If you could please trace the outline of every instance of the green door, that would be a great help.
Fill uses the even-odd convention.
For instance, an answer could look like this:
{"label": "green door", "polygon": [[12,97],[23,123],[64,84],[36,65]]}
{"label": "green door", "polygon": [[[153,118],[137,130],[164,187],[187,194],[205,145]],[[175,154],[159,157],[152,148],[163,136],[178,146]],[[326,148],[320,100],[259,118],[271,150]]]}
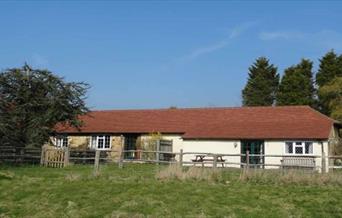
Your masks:
{"label": "green door", "polygon": [[[264,141],[262,140],[241,140],[241,154],[246,154],[248,150],[249,152],[249,154],[252,155],[260,155],[264,154]],[[264,158],[259,156],[250,156],[249,159],[249,165],[250,163],[251,167],[256,167],[259,168],[264,167],[261,165],[259,165],[264,163]],[[241,163],[246,163],[246,156],[241,156]]]}

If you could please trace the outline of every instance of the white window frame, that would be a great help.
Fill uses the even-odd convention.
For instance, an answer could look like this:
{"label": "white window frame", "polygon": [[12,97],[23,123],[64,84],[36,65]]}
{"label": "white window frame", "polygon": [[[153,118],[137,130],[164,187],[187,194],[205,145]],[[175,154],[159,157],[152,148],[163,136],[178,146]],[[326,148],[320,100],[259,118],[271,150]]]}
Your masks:
{"label": "white window frame", "polygon": [[55,137],[55,146],[59,148],[64,148],[69,146],[68,137],[67,135],[59,135]]}
{"label": "white window frame", "polygon": [[[96,150],[111,150],[112,146],[112,139],[111,135],[105,134],[100,134],[96,135],[92,135],[89,141],[89,147]],[[109,146],[107,149],[106,146],[106,137],[109,137]],[[101,142],[101,140],[103,144],[102,148],[99,148],[99,142]]]}
{"label": "white window frame", "polygon": [[[293,156],[297,155],[299,156],[303,156],[307,155],[308,156],[312,156],[314,153],[314,142],[312,141],[306,141],[295,140],[291,141],[285,141],[284,152],[285,155],[289,155]],[[306,153],[305,151],[305,147],[306,143],[311,143],[312,149],[312,153]],[[292,153],[287,153],[286,151],[287,143],[292,143]],[[301,147],[303,152],[301,154],[297,154],[296,151],[296,147]],[[296,143],[301,143],[301,145],[297,145]]]}

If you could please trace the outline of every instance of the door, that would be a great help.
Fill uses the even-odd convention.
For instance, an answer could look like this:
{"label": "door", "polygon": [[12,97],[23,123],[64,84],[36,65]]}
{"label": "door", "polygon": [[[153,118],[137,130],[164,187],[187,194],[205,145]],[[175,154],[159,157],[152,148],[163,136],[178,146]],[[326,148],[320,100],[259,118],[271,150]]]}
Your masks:
{"label": "door", "polygon": [[[262,140],[242,140],[241,143],[241,154],[246,154],[248,150],[249,152],[249,154],[252,155],[260,155],[264,154],[264,141]],[[251,167],[262,168],[263,166],[259,164],[263,164],[264,162],[264,157],[256,156],[250,156],[249,159],[249,165],[250,163]],[[246,156],[241,156],[241,163],[246,163]],[[253,165],[254,163],[254,167]]]}
{"label": "door", "polygon": [[127,151],[131,151],[129,152],[125,152],[124,154],[124,158],[127,159],[133,159],[137,158],[136,156],[136,152],[129,150],[137,150],[137,140],[139,135],[135,134],[126,134],[128,135],[124,135],[124,150]]}
{"label": "door", "polygon": [[[160,140],[159,143],[159,151],[172,152],[172,147],[173,141],[171,140]],[[167,153],[160,153],[159,158],[159,160],[168,161],[173,160],[171,159],[175,156],[173,154]]]}

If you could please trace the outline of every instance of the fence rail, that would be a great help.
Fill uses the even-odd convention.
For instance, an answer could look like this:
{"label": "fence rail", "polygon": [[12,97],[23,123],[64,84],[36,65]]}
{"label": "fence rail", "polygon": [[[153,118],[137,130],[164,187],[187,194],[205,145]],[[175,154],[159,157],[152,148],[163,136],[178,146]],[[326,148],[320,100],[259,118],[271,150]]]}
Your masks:
{"label": "fence rail", "polygon": [[40,162],[41,153],[41,149],[37,148],[27,148],[23,147],[7,146],[0,146],[0,163],[21,164],[27,163],[32,164],[39,164]]}
{"label": "fence rail", "polygon": [[[189,166],[218,167],[233,167],[256,168],[268,168],[272,167],[283,168],[307,168],[324,172],[328,169],[336,170],[342,169],[342,156],[334,155],[329,156],[323,155],[287,155],[253,154],[231,154],[219,153],[197,152],[183,152],[183,149],[179,152],[147,150],[112,150],[108,151],[104,150],[74,149],[70,149],[66,148],[55,157],[49,160],[48,163],[43,161],[45,153],[41,149],[35,148],[26,148],[11,146],[0,146],[0,163],[21,164],[29,163],[36,164],[40,164],[53,167],[64,167],[70,163],[77,164],[99,164],[94,168],[98,168],[101,163],[117,163],[121,168],[126,163],[143,163],[166,164],[178,164],[182,166]],[[275,158],[281,160],[278,162],[263,161],[258,163],[254,163],[249,160],[252,158],[258,158],[264,160]],[[196,155],[209,156],[211,160],[205,159],[199,162],[192,160]],[[137,153],[139,158],[125,158],[125,153]],[[220,162],[219,157],[223,158],[225,160]],[[153,155],[142,155],[144,154],[155,154]],[[245,162],[241,161],[244,158]]]}

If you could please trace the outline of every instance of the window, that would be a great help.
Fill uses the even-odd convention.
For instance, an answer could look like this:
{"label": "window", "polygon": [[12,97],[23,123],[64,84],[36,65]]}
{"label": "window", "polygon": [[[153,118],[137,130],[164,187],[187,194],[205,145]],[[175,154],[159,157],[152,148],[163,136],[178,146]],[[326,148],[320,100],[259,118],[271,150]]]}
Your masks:
{"label": "window", "polygon": [[105,138],[105,139],[104,143],[105,141],[104,146],[107,150],[108,149],[110,148],[110,136],[106,135]]}
{"label": "window", "polygon": [[313,143],[311,142],[307,142],[298,141],[294,142],[286,142],[285,145],[285,153],[288,154],[296,154],[300,155],[307,154],[313,154]]}
{"label": "window", "polygon": [[302,142],[295,142],[295,154],[303,154],[303,149]]}
{"label": "window", "polygon": [[313,147],[312,142],[305,142],[305,153],[308,154],[312,154],[313,152]]}
{"label": "window", "polygon": [[286,142],[285,153],[292,154],[293,152],[292,142]]}
{"label": "window", "polygon": [[56,144],[54,144],[58,147],[68,147],[68,137],[65,135],[60,135],[62,136],[57,136],[56,139]]}
{"label": "window", "polygon": [[104,147],[104,140],[102,134],[101,136],[97,136],[97,148],[99,149],[103,149]]}
{"label": "window", "polygon": [[111,139],[110,135],[96,135],[92,136],[90,147],[94,149],[106,150],[111,148]]}
{"label": "window", "polygon": [[132,150],[136,150],[137,148],[137,140],[138,136],[134,134],[127,134],[129,135],[125,135],[124,144],[124,150],[126,150],[126,151],[124,154],[124,158],[127,159],[132,159],[136,158],[136,153],[133,151],[127,152],[127,151]]}

